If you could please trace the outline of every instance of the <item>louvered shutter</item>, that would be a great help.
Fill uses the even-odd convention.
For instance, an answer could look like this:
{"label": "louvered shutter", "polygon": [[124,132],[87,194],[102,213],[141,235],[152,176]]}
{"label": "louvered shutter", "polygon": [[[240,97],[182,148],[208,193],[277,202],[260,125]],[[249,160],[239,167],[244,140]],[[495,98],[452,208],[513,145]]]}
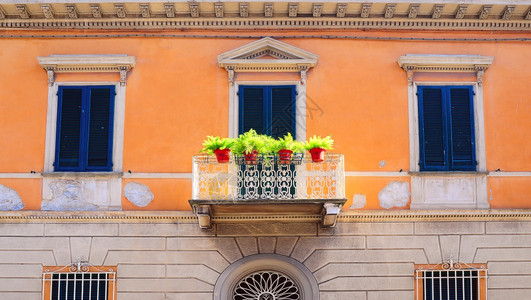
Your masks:
{"label": "louvered shutter", "polygon": [[449,139],[450,143],[451,170],[470,171],[474,171],[475,169],[474,123],[473,108],[473,92],[472,87],[449,87],[450,107],[450,126],[451,130]]}
{"label": "louvered shutter", "polygon": [[289,132],[295,137],[296,136],[295,127],[295,112],[296,108],[295,103],[295,86],[286,86],[284,87],[271,87],[271,128],[269,131],[270,135],[276,138],[284,136]]}
{"label": "louvered shutter", "polygon": [[60,171],[73,171],[78,170],[81,166],[81,156],[80,151],[82,135],[81,133],[82,121],[82,104],[83,92],[82,88],[76,87],[59,87],[58,94],[58,113],[57,132],[56,145],[55,170]]}
{"label": "louvered shutter", "polygon": [[421,158],[420,163],[421,170],[441,171],[446,169],[447,153],[446,149],[447,147],[445,127],[445,113],[444,92],[443,87],[425,87],[423,86],[418,88],[419,104],[420,154]]}
{"label": "louvered shutter", "polygon": [[87,159],[86,170],[112,170],[111,159],[113,118],[114,96],[114,86],[109,87],[96,87],[90,88],[90,104],[89,102],[90,112],[88,122],[87,145]]}
{"label": "louvered shutter", "polygon": [[256,130],[259,134],[265,133],[264,122],[265,113],[264,109],[265,93],[264,87],[240,86],[239,91],[240,106],[239,109],[239,133],[247,132],[248,130],[252,129]]}

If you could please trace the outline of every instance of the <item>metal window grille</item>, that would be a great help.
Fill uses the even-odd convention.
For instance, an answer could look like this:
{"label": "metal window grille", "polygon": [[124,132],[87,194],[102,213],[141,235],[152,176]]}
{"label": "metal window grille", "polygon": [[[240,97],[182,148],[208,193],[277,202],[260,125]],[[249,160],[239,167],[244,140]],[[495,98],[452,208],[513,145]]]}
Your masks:
{"label": "metal window grille", "polygon": [[451,258],[448,262],[437,265],[418,265],[415,276],[416,278],[416,300],[486,300],[486,287],[487,271],[484,265],[471,265],[455,262]]}
{"label": "metal window grille", "polygon": [[45,267],[43,274],[43,300],[115,300],[116,288],[116,267],[98,267],[90,266],[86,263],[74,263],[74,264],[62,267]]}

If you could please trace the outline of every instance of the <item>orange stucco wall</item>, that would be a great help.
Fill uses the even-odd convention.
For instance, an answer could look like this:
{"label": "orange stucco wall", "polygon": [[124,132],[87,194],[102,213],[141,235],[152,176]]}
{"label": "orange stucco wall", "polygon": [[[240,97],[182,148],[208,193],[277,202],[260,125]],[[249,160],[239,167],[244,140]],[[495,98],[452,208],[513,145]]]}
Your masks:
{"label": "orange stucco wall", "polygon": [[[229,88],[226,71],[218,67],[216,57],[220,54],[253,41],[258,38],[183,38],[157,37],[143,38],[127,37],[91,38],[28,38],[1,38],[0,65],[0,173],[17,173],[42,172],[44,163],[46,114],[48,90],[45,71],[38,64],[37,57],[55,54],[126,54],[136,57],[137,64],[127,77],[123,162],[123,171],[151,173],[188,173],[192,171],[191,157],[198,152],[206,135],[226,136],[228,132],[228,106]],[[280,38],[284,42],[319,55],[318,65],[307,73],[307,135],[331,135],[335,140],[335,151],[345,154],[345,170],[354,172],[409,171],[409,129],[406,73],[396,63],[399,56],[407,54],[477,54],[496,58],[484,76],[484,102],[487,166],[488,171],[529,172],[531,168],[531,140],[528,135],[531,125],[531,66],[528,42],[411,41],[359,39]],[[145,209],[160,210],[189,209],[187,202],[191,193],[191,181],[186,179],[134,179],[149,186],[156,197],[148,207],[138,208],[124,199],[122,205],[125,210]],[[504,177],[488,179],[491,207],[531,207],[531,199],[520,196],[531,193],[529,178]],[[379,209],[378,192],[390,181],[409,181],[408,177],[347,177],[347,207],[351,204],[354,193],[367,195],[367,209]],[[390,32],[337,32],[342,35],[377,37],[476,38],[493,38],[489,32]],[[0,177],[0,183],[17,190],[26,203],[26,209],[40,209],[41,179],[8,179]],[[57,82],[118,81],[117,74],[58,74]],[[238,74],[237,80],[297,80],[297,74],[255,74]],[[416,81],[473,81],[474,77],[467,74],[452,76],[437,74],[418,74]],[[531,36],[523,33],[496,33],[497,38]],[[256,31],[245,35],[266,36],[273,33]],[[278,34],[285,36],[305,34],[285,31]],[[244,35],[242,32],[223,32],[224,35]],[[40,35],[63,33],[39,31]],[[90,31],[101,35],[109,32]],[[123,179],[124,185],[132,179]]]}

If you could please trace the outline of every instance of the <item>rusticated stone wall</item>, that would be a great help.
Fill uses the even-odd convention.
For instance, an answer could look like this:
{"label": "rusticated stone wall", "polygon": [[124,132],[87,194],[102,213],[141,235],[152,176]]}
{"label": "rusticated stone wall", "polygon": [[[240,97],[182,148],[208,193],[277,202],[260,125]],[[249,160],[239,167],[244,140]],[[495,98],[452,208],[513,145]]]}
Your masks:
{"label": "rusticated stone wall", "polygon": [[465,263],[486,263],[488,268],[488,299],[526,299],[531,293],[531,221],[490,220],[478,221],[400,221],[396,220],[368,222],[340,221],[334,229],[323,229],[313,223],[260,223],[218,224],[207,230],[201,230],[190,215],[185,219],[163,217],[160,213],[150,217],[140,216],[118,219],[100,217],[60,218],[36,218],[25,221],[15,218],[0,219],[0,299],[7,300],[16,299],[41,300],[42,266],[64,266],[79,258],[88,260],[92,265],[118,265],[118,300],[213,299],[214,286],[220,275],[228,266],[244,257],[261,253],[273,253],[288,256],[304,264],[317,280],[322,300],[340,299],[369,300],[385,299],[404,300],[414,299],[414,264],[436,264],[451,257]]}

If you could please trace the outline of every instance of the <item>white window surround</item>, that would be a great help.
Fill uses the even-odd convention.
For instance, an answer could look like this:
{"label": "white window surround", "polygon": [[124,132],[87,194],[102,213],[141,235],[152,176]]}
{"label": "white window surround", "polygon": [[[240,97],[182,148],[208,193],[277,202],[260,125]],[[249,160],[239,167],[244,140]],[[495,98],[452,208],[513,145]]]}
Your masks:
{"label": "white window surround", "polygon": [[[123,161],[123,147],[126,89],[126,72],[135,65],[135,57],[123,55],[53,55],[51,56],[38,58],[40,64],[47,71],[49,84],[48,93],[44,169],[43,176],[43,200],[42,209],[49,210],[116,210],[121,208],[121,180]],[[96,85],[115,85],[114,117],[112,155],[112,172],[54,172],[58,106],[58,92],[59,86],[93,86]],[[55,72],[72,72],[79,73],[102,72],[116,72],[120,74],[120,81],[62,82],[56,82],[54,76]],[[70,206],[69,200],[78,200],[70,203],[79,203],[79,206]]]}
{"label": "white window surround", "polygon": [[301,299],[310,300],[315,300],[319,299],[319,291],[317,282],[315,278],[308,268],[298,261],[290,257],[276,254],[258,254],[245,257],[235,262],[224,270],[218,279],[214,288],[214,300],[228,300],[233,299],[233,294],[235,286],[239,283],[242,278],[254,272],[263,271],[276,271],[285,274],[296,283],[301,293]]}
{"label": "white window surround", "polygon": [[[238,137],[239,96],[238,95],[239,85],[295,85],[297,93],[296,100],[296,140],[306,140],[306,75],[308,70],[317,64],[318,56],[304,50],[282,42],[269,37],[267,37],[229,51],[222,54],[218,55],[218,64],[227,70],[229,83],[229,137]],[[236,72],[295,72],[300,73],[300,81],[236,81]],[[274,59],[264,59],[265,55]]]}
{"label": "white window surround", "polygon": [[[494,58],[476,55],[407,55],[399,58],[398,63],[407,73],[408,83],[409,131],[410,149],[411,209],[424,209],[489,208],[487,192],[484,115],[483,94],[483,76],[486,69],[491,65]],[[475,146],[477,165],[477,172],[420,172],[419,162],[420,158],[418,111],[418,98],[417,93],[418,87],[423,85],[436,85],[440,86],[461,85],[473,86],[475,94],[473,98],[474,112]],[[472,73],[476,73],[477,82],[439,82],[415,81],[414,72]]]}

